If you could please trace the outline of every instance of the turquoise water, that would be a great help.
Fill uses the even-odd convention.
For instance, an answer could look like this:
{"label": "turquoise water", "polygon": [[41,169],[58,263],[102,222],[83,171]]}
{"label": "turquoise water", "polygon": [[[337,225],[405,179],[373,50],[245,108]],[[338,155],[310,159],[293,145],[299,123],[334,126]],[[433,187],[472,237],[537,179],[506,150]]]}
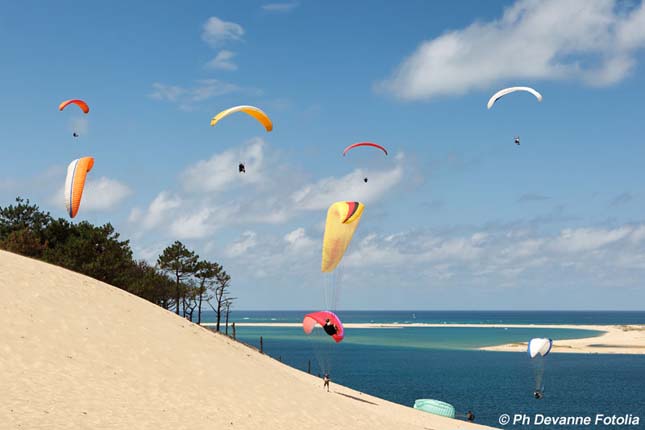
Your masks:
{"label": "turquoise water", "polygon": [[[320,365],[328,368],[334,382],[404,405],[412,406],[417,398],[434,398],[450,403],[456,408],[458,418],[468,410],[474,411],[477,423],[508,429],[532,428],[551,429],[613,429],[618,428],[645,429],[645,356],[594,354],[550,354],[545,361],[544,381],[545,399],[535,400],[532,396],[535,382],[532,364],[526,354],[480,351],[476,349],[482,346],[525,341],[532,337],[550,337],[557,339],[584,337],[595,332],[565,329],[514,328],[511,324],[621,324],[645,322],[645,312],[592,312],[568,313],[498,312],[468,313],[458,312],[414,312],[416,320],[410,322],[493,323],[509,324],[508,328],[482,328],[410,327],[391,329],[346,329],[346,339],[337,345],[324,336],[306,336],[298,327],[237,327],[238,339],[259,347],[259,337],[263,336],[264,352],[292,366],[307,372],[309,364],[313,374],[320,373]],[[544,414],[554,416],[594,416],[598,413],[639,416],[641,424],[634,426],[592,426],[588,427],[499,425],[498,418],[503,413]],[[412,312],[337,312],[344,322],[405,322],[407,314],[411,320]],[[238,312],[233,314],[237,322],[265,321],[300,322],[305,312]]]}

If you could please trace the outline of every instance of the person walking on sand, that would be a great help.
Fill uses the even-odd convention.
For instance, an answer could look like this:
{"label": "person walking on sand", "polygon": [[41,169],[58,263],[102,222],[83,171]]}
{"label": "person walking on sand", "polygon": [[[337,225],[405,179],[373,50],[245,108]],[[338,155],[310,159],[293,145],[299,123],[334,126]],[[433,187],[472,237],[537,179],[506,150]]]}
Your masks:
{"label": "person walking on sand", "polygon": [[324,383],[323,388],[327,388],[327,392],[329,392],[329,388],[330,378],[328,373],[325,373],[323,377],[323,379]]}

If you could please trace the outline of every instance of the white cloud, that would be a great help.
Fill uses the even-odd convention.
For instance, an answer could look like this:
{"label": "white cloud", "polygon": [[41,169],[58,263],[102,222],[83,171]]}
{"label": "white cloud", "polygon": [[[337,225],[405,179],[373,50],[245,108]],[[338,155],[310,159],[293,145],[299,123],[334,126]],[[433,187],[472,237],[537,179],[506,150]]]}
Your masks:
{"label": "white cloud", "polygon": [[245,33],[243,27],[236,23],[224,21],[217,17],[214,16],[209,18],[203,26],[202,39],[212,46],[216,47],[220,46],[226,42],[233,41],[239,41]]}
{"label": "white cloud", "polygon": [[500,19],[489,22],[476,22],[464,29],[451,31],[422,43],[413,54],[403,61],[391,77],[377,85],[378,89],[390,92],[402,99],[409,100],[427,99],[443,95],[460,95],[474,90],[489,89],[502,83],[523,83],[527,81],[574,79],[593,85],[609,85],[624,79],[635,66],[635,50],[645,47],[645,12],[643,3],[633,10],[621,11],[614,0],[588,0],[584,1],[566,0],[520,0],[505,10]]}
{"label": "white cloud", "polygon": [[[233,184],[256,184],[264,181],[263,165],[265,141],[259,137],[249,140],[241,149],[231,149],[213,155],[210,159],[200,161],[189,167],[182,173],[182,182],[185,190],[193,192],[215,192],[222,191]],[[237,169],[240,162],[245,163],[246,173],[240,174]]]}
{"label": "white cloud", "polygon": [[234,52],[226,50],[222,50],[216,55],[214,59],[207,63],[207,67],[211,69],[233,71],[238,69],[237,65],[231,61],[236,54]]}
{"label": "white cloud", "polygon": [[288,245],[290,250],[297,252],[300,252],[305,250],[310,249],[314,246],[316,246],[316,242],[314,240],[307,236],[304,228],[300,227],[286,234],[283,239]]}
{"label": "white cloud", "polygon": [[241,255],[245,253],[249,250],[257,245],[257,239],[256,241],[257,234],[252,231],[245,231],[238,240],[233,243],[227,248],[226,253],[229,257],[236,257]]}
{"label": "white cloud", "polygon": [[179,239],[189,239],[200,238],[212,234],[218,226],[214,223],[213,210],[209,208],[200,208],[202,209],[185,211],[179,217],[173,217],[169,227],[169,233],[173,236]]}
{"label": "white cloud", "polygon": [[90,179],[86,182],[85,189],[83,195],[83,209],[89,211],[97,211],[110,210],[115,208],[126,198],[132,194],[132,190],[126,185],[118,181],[101,176],[98,180]]}
{"label": "white cloud", "polygon": [[159,226],[174,209],[181,207],[182,203],[181,199],[177,196],[175,196],[163,190],[150,204],[148,208],[144,211],[138,208],[134,208],[130,214],[129,221],[131,222],[140,224],[144,229],[151,229]]}
{"label": "white cloud", "polygon": [[234,84],[225,82],[215,79],[197,80],[197,85],[190,87],[184,87],[159,83],[152,83],[153,90],[149,95],[150,98],[161,101],[166,101],[179,104],[182,109],[190,110],[195,103],[202,102],[211,98],[243,90]]}
{"label": "white cloud", "polygon": [[602,274],[607,277],[617,269],[645,269],[645,225],[625,225],[613,228],[590,228],[565,229],[554,235],[541,235],[536,232],[524,232],[519,237],[502,228],[454,236],[450,233],[433,232],[418,230],[392,235],[369,234],[357,241],[355,237],[349,252],[344,259],[346,267],[361,270],[378,266],[382,272],[402,271],[422,271],[426,267],[441,267],[441,278],[463,277],[486,277],[492,280],[502,277],[517,278],[534,270],[540,270],[539,276],[557,275],[561,270],[592,275]]}
{"label": "white cloud", "polygon": [[[132,190],[125,184],[119,181],[105,177],[101,177],[97,179],[91,179],[88,177],[84,188],[81,205],[81,211],[106,211],[115,209],[121,202],[132,194]],[[52,205],[60,206],[64,201],[65,190],[63,184],[49,200]]]}
{"label": "white cloud", "polygon": [[[400,153],[396,158],[397,164],[390,170],[370,172],[358,169],[340,178],[330,177],[322,179],[313,184],[307,184],[292,194],[291,199],[300,208],[310,210],[326,209],[332,202],[344,200],[349,201],[360,201],[367,204],[378,200],[396,185],[400,183],[403,178],[403,157]],[[362,180],[368,176],[368,184]]]}
{"label": "white cloud", "polygon": [[[395,157],[395,164],[390,170],[371,172],[369,184],[363,183],[363,172],[357,170],[342,179],[332,177],[310,184],[298,169],[280,160],[278,152],[270,151],[270,147],[262,138],[254,138],[239,146],[215,153],[210,158],[198,161],[186,167],[179,177],[182,190],[175,193],[164,191],[157,196],[147,209],[133,209],[130,215],[130,221],[138,231],[155,229],[163,235],[175,238],[198,238],[211,235],[225,228],[224,235],[238,228],[247,229],[255,225],[281,225],[300,217],[307,218],[307,212],[315,211],[317,221],[324,222],[324,211],[334,201],[343,199],[373,202],[401,181],[404,161],[402,157]],[[305,249],[310,243],[303,231],[296,230],[283,238],[291,249]],[[245,163],[246,173],[238,173],[238,162]],[[373,188],[371,192],[361,192],[362,188]],[[229,253],[239,248],[230,248]]]}
{"label": "white cloud", "polygon": [[300,5],[296,0],[291,2],[277,3],[272,3],[263,5],[262,8],[263,10],[271,12],[288,12]]}

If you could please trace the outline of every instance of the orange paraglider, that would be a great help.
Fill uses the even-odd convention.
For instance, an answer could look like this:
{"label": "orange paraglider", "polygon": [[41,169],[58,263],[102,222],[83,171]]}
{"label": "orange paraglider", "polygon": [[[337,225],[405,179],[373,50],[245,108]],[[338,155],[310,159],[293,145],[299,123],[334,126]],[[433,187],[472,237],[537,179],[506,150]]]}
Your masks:
{"label": "orange paraglider", "polygon": [[64,101],[59,105],[59,111],[63,111],[68,105],[73,104],[77,105],[85,114],[89,113],[89,108],[88,104],[84,101],[79,99],[72,99]]}

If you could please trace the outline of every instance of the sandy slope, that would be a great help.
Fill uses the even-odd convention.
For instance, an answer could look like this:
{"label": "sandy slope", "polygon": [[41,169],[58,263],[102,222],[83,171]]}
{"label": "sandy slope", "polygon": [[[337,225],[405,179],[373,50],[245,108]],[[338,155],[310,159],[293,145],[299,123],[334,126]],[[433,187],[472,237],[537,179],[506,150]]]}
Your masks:
{"label": "sandy slope", "polygon": [[295,430],[328,428],[339,429],[436,429],[485,428],[477,425],[431,415],[360,393],[341,386],[332,385],[333,393],[324,392],[319,379],[284,365],[243,345],[208,331],[132,295],[87,277],[33,260],[0,251],[0,429],[191,429],[291,429]]}

